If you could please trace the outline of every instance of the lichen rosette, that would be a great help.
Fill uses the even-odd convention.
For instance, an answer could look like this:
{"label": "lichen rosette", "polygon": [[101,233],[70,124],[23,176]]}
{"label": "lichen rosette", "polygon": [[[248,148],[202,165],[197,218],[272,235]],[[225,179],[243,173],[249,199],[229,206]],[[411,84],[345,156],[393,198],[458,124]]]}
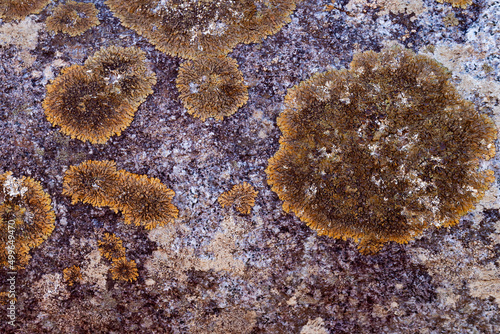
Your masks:
{"label": "lichen rosette", "polygon": [[491,170],[480,170],[480,159],[490,159],[494,154],[494,143],[497,131],[491,119],[477,112],[471,102],[462,99],[450,82],[450,73],[436,61],[395,46],[377,53],[371,51],[355,55],[349,70],[332,70],[318,74],[290,89],[285,99],[286,108],[277,120],[282,133],[279,151],[270,159],[267,171],[269,184],[283,202],[283,210],[293,212],[321,235],[344,239],[351,238],[360,241],[359,249],[364,253],[377,252],[385,242],[407,243],[430,225],[438,227],[453,225],[481,199],[493,178]]}

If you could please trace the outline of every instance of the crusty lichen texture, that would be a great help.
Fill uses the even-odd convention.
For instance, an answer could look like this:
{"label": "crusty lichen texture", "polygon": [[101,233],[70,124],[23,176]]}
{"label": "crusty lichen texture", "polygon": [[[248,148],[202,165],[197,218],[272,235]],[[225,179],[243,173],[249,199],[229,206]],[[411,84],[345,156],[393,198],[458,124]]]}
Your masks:
{"label": "crusty lichen texture", "polygon": [[47,86],[47,94],[43,104],[47,118],[54,126],[60,126],[63,133],[77,139],[95,144],[103,144],[113,135],[120,135],[123,130],[129,126],[139,106],[152,91],[152,87],[156,82],[156,76],[146,65],[145,53],[139,49],[134,47],[125,48],[112,46],[100,50],[87,60],[83,66],[73,65],[63,70],[60,75]]}
{"label": "crusty lichen texture", "polygon": [[98,11],[94,5],[90,3],[84,3],[71,1],[58,5],[51,16],[46,19],[47,30],[65,33],[73,37],[80,35],[91,28],[96,26],[100,23],[97,17]]}
{"label": "crusty lichen texture", "polygon": [[20,20],[31,14],[36,14],[40,13],[51,0],[0,0],[0,18],[8,21],[13,20]]}
{"label": "crusty lichen texture", "polygon": [[73,204],[80,201],[98,207],[109,206],[114,212],[122,211],[125,223],[144,227],[149,230],[159,226],[163,226],[171,222],[178,217],[178,208],[171,202],[175,192],[163,184],[158,179],[132,173],[122,170],[117,170],[114,161],[96,161],[88,160],[77,166],[71,166],[65,174],[63,186],[63,194],[71,196]]}
{"label": "crusty lichen texture", "polygon": [[102,239],[98,241],[99,249],[100,253],[107,259],[113,261],[120,258],[125,257],[125,249],[123,246],[123,241],[118,237],[114,234],[109,233],[105,233]]}
{"label": "crusty lichen texture", "polygon": [[282,132],[279,151],[270,159],[267,171],[269,184],[283,202],[284,211],[293,212],[321,235],[339,238],[360,240],[359,248],[362,253],[377,252],[385,242],[406,243],[431,225],[437,227],[453,225],[480,200],[494,178],[492,170],[480,170],[480,160],[493,157],[497,131],[491,119],[477,112],[472,103],[461,98],[450,81],[450,73],[436,61],[395,46],[378,53],[370,51],[355,55],[349,70],[333,70],[318,74],[290,89],[285,99],[286,108],[278,118],[278,125]]}
{"label": "crusty lichen texture", "polygon": [[219,57],[214,57],[202,58],[181,64],[176,82],[179,92],[179,96],[188,112],[195,117],[199,117],[203,121],[211,117],[217,120],[222,120],[224,116],[229,116],[233,114],[248,101],[248,96],[247,87],[244,83],[243,76],[238,68],[236,60],[224,56]]}
{"label": "crusty lichen texture", "polygon": [[29,253],[30,249],[37,247],[47,239],[55,228],[55,215],[52,209],[51,202],[49,195],[44,192],[40,183],[28,177],[15,178],[10,171],[0,175],[0,266],[9,268],[10,271],[24,268],[28,263],[31,257]]}
{"label": "crusty lichen texture", "polygon": [[295,0],[244,0],[240,1],[222,0],[205,1],[201,0],[176,1],[170,0],[106,0],[107,4],[125,27],[133,29],[145,37],[161,51],[173,56],[177,56],[189,59],[194,59],[205,54],[220,55],[227,54],[239,43],[253,43],[258,42],[266,36],[278,32],[282,26],[290,21],[290,15],[295,8]]}
{"label": "crusty lichen texture", "polygon": [[223,193],[219,196],[218,200],[221,206],[225,208],[227,206],[234,206],[240,213],[245,214],[250,214],[252,208],[255,204],[255,198],[257,197],[258,193],[251,184],[245,182],[241,184],[234,185],[231,190]]}

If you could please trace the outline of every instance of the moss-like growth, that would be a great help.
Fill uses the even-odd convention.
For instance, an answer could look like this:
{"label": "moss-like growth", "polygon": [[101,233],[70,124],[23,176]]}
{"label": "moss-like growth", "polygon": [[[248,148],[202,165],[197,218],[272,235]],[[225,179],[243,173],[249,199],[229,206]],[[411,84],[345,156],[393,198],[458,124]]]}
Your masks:
{"label": "moss-like growth", "polygon": [[223,57],[215,57],[203,58],[183,63],[180,67],[178,76],[176,82],[181,98],[185,107],[189,113],[196,117],[200,117],[203,122],[207,118],[213,117],[217,120],[222,120],[224,116],[229,116],[233,114],[248,101],[248,96],[247,87],[245,86],[242,74],[238,69],[236,60],[231,58],[222,56]]}
{"label": "moss-like growth", "polygon": [[95,26],[99,25],[99,21],[97,17],[98,11],[93,3],[81,3],[73,1],[68,1],[67,3],[59,4],[55,9],[52,15],[48,17],[46,21],[47,29],[51,31],[66,33],[73,37],[79,35]]}
{"label": "moss-like growth", "polygon": [[77,166],[73,166],[65,173],[63,194],[71,196],[73,204],[79,201],[100,207],[108,206],[116,212],[121,211],[126,223],[144,226],[148,230],[172,222],[178,215],[178,210],[171,202],[175,192],[167,187],[155,178],[149,178],[144,175],[137,175],[123,170],[117,171],[114,162],[108,161],[87,161]]}
{"label": "moss-like growth", "polygon": [[112,267],[110,271],[114,280],[121,280],[131,282],[137,280],[138,276],[138,271],[134,260],[128,260],[124,257],[112,261],[113,262]]}
{"label": "moss-like growth", "polygon": [[107,259],[112,261],[120,258],[125,257],[125,248],[123,247],[123,243],[121,239],[115,235],[110,233],[105,233],[102,239],[98,241],[99,249],[100,253]]}
{"label": "moss-like growth", "polygon": [[488,159],[494,155],[494,143],[497,131],[491,119],[478,113],[471,102],[463,100],[450,82],[450,73],[436,61],[401,48],[390,48],[378,54],[371,51],[355,55],[349,70],[333,70],[316,75],[289,90],[285,99],[286,109],[277,120],[282,133],[280,150],[270,159],[267,170],[268,182],[282,201],[285,212],[291,211],[320,234],[338,238],[353,238],[361,241],[359,248],[364,253],[376,252],[385,242],[394,241],[404,243],[412,239],[430,225],[439,227],[453,225],[481,199],[493,178],[491,170],[479,171],[480,159]]}
{"label": "moss-like growth", "polygon": [[28,177],[17,178],[13,177],[11,171],[0,175],[0,267],[8,266],[11,271],[24,268],[28,263],[30,258],[29,251],[38,246],[47,239],[54,229],[55,215],[52,209],[49,195],[44,192],[40,183]]}
{"label": "moss-like growth", "polygon": [[51,0],[0,0],[0,18],[8,21],[13,20],[20,20],[31,14],[36,14],[40,13]]}
{"label": "moss-like growth", "polygon": [[136,48],[127,48],[111,47],[106,49],[102,49],[86,61],[84,66],[74,65],[64,69],[61,74],[47,86],[47,95],[43,103],[47,118],[54,126],[60,126],[63,133],[75,138],[93,143],[104,143],[113,135],[120,135],[123,130],[130,125],[138,107],[152,91],[151,87],[157,82],[154,74],[148,70],[145,64],[145,53]]}
{"label": "moss-like growth", "polygon": [[75,284],[80,282],[82,278],[81,271],[81,270],[78,266],[74,265],[74,266],[63,269],[63,278],[66,283],[68,286],[72,286]]}
{"label": "moss-like growth", "polygon": [[289,17],[295,8],[295,0],[244,0],[240,1],[222,0],[205,1],[195,0],[182,1],[164,0],[107,0],[106,3],[121,21],[123,25],[136,31],[145,37],[160,50],[170,55],[191,59],[208,54],[226,54],[239,43],[252,43],[260,41],[265,36],[276,33],[284,25],[290,21]]}
{"label": "moss-like growth", "polygon": [[251,210],[255,203],[255,199],[259,192],[255,190],[253,186],[246,182],[242,184],[238,184],[233,186],[231,190],[223,193],[219,196],[218,201],[222,207],[230,206],[234,206],[240,213],[245,214],[250,214]]}

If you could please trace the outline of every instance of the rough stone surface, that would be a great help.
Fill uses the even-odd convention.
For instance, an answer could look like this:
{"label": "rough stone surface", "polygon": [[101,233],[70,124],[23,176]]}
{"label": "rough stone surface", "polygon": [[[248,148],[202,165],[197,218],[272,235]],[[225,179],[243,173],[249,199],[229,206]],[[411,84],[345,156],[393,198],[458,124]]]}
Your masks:
{"label": "rough stone surface", "polygon": [[[184,60],[165,55],[134,32],[121,26],[102,0],[91,0],[99,10],[100,25],[76,37],[48,32],[44,22],[57,4],[51,3],[38,15],[32,15],[22,21],[0,22],[0,174],[11,170],[16,177],[23,175],[38,179],[52,198],[57,226],[48,240],[32,251],[30,264],[16,275],[16,325],[7,324],[7,305],[2,305],[0,333],[380,333],[500,333],[500,217],[499,182],[495,182],[481,203],[456,226],[448,229],[430,229],[409,245],[389,244],[375,256],[361,256],[353,242],[320,237],[294,216],[285,214],[277,197],[267,185],[265,171],[268,159],[278,150],[280,133],[276,123],[287,89],[319,71],[348,66],[354,52],[376,50],[395,42],[436,59],[453,72],[453,79],[462,95],[500,124],[500,30],[500,2],[496,0],[476,0],[465,10],[431,0],[342,0],[331,3],[327,0],[302,0],[291,17],[292,22],[260,44],[238,45],[230,55],[236,59],[249,90],[248,103],[232,116],[220,121],[195,119],[182,107],[175,85],[178,67]],[[101,146],[70,139],[47,121],[41,103],[45,96],[45,85],[66,66],[82,63],[102,46],[137,46],[145,51],[158,80],[152,95],[140,106],[130,127]],[[158,178],[177,193],[172,201],[181,211],[174,225],[147,231],[140,227],[125,225],[121,214],[83,204],[72,205],[69,198],[61,194],[65,169],[88,159],[117,161],[117,168]],[[114,233],[122,239],[129,259],[136,262],[140,277],[133,283],[111,280],[110,262],[100,256],[96,242],[104,232]],[[242,181],[252,184],[259,193],[250,216],[222,208],[217,202],[218,195]],[[81,268],[83,281],[70,287],[63,282],[62,269],[75,265]],[[483,164],[499,175],[499,156]],[[6,269],[0,271],[0,293],[8,289]],[[444,24],[450,12],[459,20],[457,25]]]}

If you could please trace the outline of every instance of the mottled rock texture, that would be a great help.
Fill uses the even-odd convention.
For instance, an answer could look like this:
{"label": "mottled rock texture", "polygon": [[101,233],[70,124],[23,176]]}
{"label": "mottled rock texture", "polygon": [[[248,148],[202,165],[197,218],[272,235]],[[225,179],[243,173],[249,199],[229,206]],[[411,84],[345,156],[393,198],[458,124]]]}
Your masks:
{"label": "mottled rock texture", "polygon": [[[269,158],[278,150],[280,133],[276,124],[287,90],[317,72],[348,67],[354,53],[370,50],[380,51],[383,46],[398,43],[421,54],[429,55],[451,70],[453,81],[461,95],[500,125],[500,79],[499,38],[500,4],[499,0],[474,0],[465,10],[431,0],[366,0],[304,0],[298,3],[289,24],[259,44],[237,45],[229,56],[235,59],[248,87],[248,102],[233,115],[221,121],[197,119],[188,114],[181,103],[175,84],[179,66],[184,60],[164,54],[132,30],[123,27],[102,0],[88,0],[96,6],[101,24],[75,37],[47,32],[45,21],[58,4],[52,2],[39,13],[20,21],[0,22],[0,174],[11,170],[16,177],[25,176],[39,181],[51,198],[56,215],[55,230],[45,242],[31,252],[32,260],[16,277],[16,325],[9,326],[5,304],[0,312],[0,333],[379,333],[500,333],[500,209],[497,180],[474,210],[462,218],[459,224],[449,229],[429,229],[407,245],[390,243],[375,256],[361,256],[353,242],[321,237],[294,216],[285,214],[276,194],[268,187],[265,172]],[[47,121],[42,106],[47,84],[69,65],[80,65],[100,48],[110,46],[137,47],[144,51],[158,80],[151,95],[141,104],[130,126],[105,144],[92,144],[67,137]],[[84,203],[71,204],[71,198],[62,195],[64,173],[69,167],[87,160],[114,160],[118,169],[157,178],[176,193],[173,202],[180,214],[173,225],[146,231],[143,227],[123,224],[123,216],[106,208],[96,208]],[[132,282],[112,280],[110,261],[100,255],[98,241],[106,231],[122,239],[128,259],[137,263],[138,279]],[[216,198],[237,183],[250,182],[259,194],[249,216],[221,208]],[[70,286],[65,282],[63,269],[77,265],[81,270],[82,279]],[[498,155],[483,166],[494,171],[497,179],[500,173]],[[8,289],[6,270],[0,271],[0,293]],[[447,24],[451,12],[457,24]]]}

